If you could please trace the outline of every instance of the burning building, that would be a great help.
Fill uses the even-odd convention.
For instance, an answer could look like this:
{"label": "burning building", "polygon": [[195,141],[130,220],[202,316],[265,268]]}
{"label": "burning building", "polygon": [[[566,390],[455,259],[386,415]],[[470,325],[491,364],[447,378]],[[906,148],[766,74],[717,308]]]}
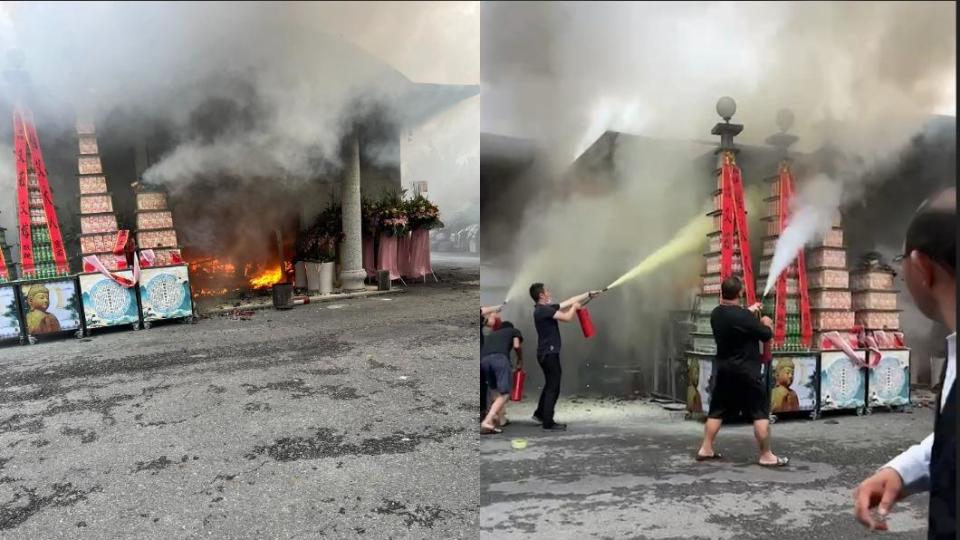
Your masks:
{"label": "burning building", "polygon": [[[304,127],[282,111],[278,101],[303,99],[296,94],[276,96],[254,74],[213,74],[203,95],[164,115],[152,107],[137,107],[100,100],[94,105],[99,154],[119,229],[141,230],[133,187],[148,185],[167,194],[177,244],[190,268],[194,293],[201,296],[244,295],[268,288],[292,274],[295,238],[328,204],[342,204],[345,238],[338,250],[339,275],[343,289],[363,287],[359,256],[360,196],[374,198],[399,191],[408,179],[402,178],[404,137],[426,121],[479,92],[477,85],[450,85],[415,83],[382,61],[340,39],[328,38],[326,42],[340,60],[363,68],[366,86],[356,86],[335,119],[323,119],[335,133],[331,140],[304,141]],[[80,194],[74,177],[76,166],[76,138],[69,104],[54,102],[45,88],[35,92],[34,105],[52,186],[63,221],[63,234],[72,269],[81,267]],[[12,140],[9,123],[0,126],[0,139]],[[9,110],[8,103],[0,98],[0,109]],[[378,85],[378,92],[368,91],[371,84]],[[14,213],[5,206],[2,217]]]}
{"label": "burning building", "polygon": [[[483,220],[489,228],[510,214],[513,224],[506,236],[488,235],[484,245],[484,259],[499,257],[505,274],[498,284],[484,275],[483,302],[490,304],[501,302],[510,279],[549,282],[558,297],[597,288],[636,263],[638,254],[648,253],[695,216],[702,214],[717,187],[710,174],[717,168],[716,141],[672,140],[607,131],[585,150],[554,183],[509,187],[537,194],[483,209]],[[599,332],[587,342],[570,333],[563,344],[568,357],[578,359],[564,375],[564,392],[624,395],[636,392],[659,392],[683,399],[683,385],[677,383],[685,346],[673,321],[687,317],[699,285],[707,239],[703,238],[702,245],[664,266],[640,285],[605,295],[590,310]],[[868,171],[864,202],[843,207],[843,234],[851,266],[861,254],[878,251],[889,257],[896,255],[910,214],[930,192],[952,184],[956,157],[954,117],[933,117],[899,154]],[[742,171],[754,269],[765,255],[763,237],[768,236],[765,201],[772,189],[764,180],[777,173],[783,151],[773,146],[737,143],[736,163]],[[930,382],[929,357],[940,355],[945,329],[934,327],[900,294],[901,324],[914,354],[913,382]],[[815,151],[791,152],[797,185],[827,167],[836,149],[826,145]],[[521,270],[547,244],[555,244],[563,237],[563,249],[547,259],[569,263],[548,265],[527,276]],[[506,314],[524,333],[533,333],[529,310],[521,306]],[[518,162],[509,178],[523,180],[522,171],[535,169],[535,163]],[[483,197],[495,197],[500,189],[483,184]]]}

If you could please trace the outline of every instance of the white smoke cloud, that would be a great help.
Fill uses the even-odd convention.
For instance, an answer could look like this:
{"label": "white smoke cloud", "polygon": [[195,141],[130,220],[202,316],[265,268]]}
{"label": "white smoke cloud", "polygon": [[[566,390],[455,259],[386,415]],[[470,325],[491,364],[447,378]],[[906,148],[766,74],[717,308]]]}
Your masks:
{"label": "white smoke cloud", "polygon": [[763,294],[764,297],[770,292],[778,277],[797,257],[801,249],[817,240],[822,239],[831,228],[835,216],[839,213],[842,200],[843,188],[841,183],[830,178],[824,174],[820,174],[804,184],[791,202],[791,214],[786,226],[778,239]]}
{"label": "white smoke cloud", "polygon": [[[766,3],[702,2],[591,3],[490,2],[482,10],[482,125],[485,132],[532,140],[546,154],[530,174],[515,181],[537,185],[537,199],[483,210],[484,224],[510,214],[525,214],[525,221],[482,255],[486,259],[506,253],[521,281],[544,280],[561,297],[604,285],[663,243],[708,200],[715,181],[710,173],[716,162],[691,163],[717,146],[709,128],[719,120],[713,108],[719,96],[732,95],[739,107],[732,121],[746,126],[736,143],[762,145],[776,129],[774,120],[780,108],[791,108],[797,120],[789,132],[800,137],[793,151],[808,153],[828,144],[860,160],[842,162],[829,180],[799,178],[793,230],[788,232],[783,253],[795,252],[831,222],[832,210],[858,198],[867,187],[864,171],[899,159],[900,150],[942,104],[955,100],[956,23],[952,4],[924,2],[851,3],[770,2]],[[622,364],[650,359],[649,344],[660,338],[667,311],[685,303],[683,291],[697,290],[704,259],[697,253],[647,278],[606,294],[589,307],[602,333],[586,344],[571,333],[564,345],[570,356]],[[617,148],[582,171],[584,195],[565,198],[570,163],[609,129],[652,138]],[[493,303],[501,300],[510,283],[481,293]],[[603,375],[595,368],[582,368],[583,378],[596,383]],[[699,151],[671,154],[675,149],[707,140]],[[529,310],[511,307],[508,316],[529,321]],[[620,183],[605,191],[610,175],[619,176]],[[527,277],[521,269],[535,267],[536,278]],[[774,163],[762,174],[776,174]],[[749,213],[754,223],[760,212]]]}

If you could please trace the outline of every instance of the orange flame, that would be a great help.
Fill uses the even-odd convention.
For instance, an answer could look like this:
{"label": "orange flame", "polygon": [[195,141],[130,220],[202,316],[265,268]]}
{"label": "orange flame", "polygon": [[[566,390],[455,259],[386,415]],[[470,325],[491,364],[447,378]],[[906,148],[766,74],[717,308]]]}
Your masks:
{"label": "orange flame", "polygon": [[254,288],[266,288],[280,282],[283,278],[283,273],[280,267],[278,265],[277,267],[260,272],[259,274],[250,279],[249,283]]}
{"label": "orange flame", "polygon": [[[232,292],[237,293],[245,289],[244,280],[250,289],[267,289],[283,280],[286,275],[280,265],[268,268],[251,263],[247,263],[241,267],[231,261],[224,261],[212,258],[189,262],[191,273],[198,277],[197,284],[209,282],[218,284],[207,288],[200,286],[194,292],[197,297],[216,296],[222,296]],[[292,265],[284,261],[283,265],[289,267],[287,273],[292,270]],[[235,278],[241,278],[238,283]]]}

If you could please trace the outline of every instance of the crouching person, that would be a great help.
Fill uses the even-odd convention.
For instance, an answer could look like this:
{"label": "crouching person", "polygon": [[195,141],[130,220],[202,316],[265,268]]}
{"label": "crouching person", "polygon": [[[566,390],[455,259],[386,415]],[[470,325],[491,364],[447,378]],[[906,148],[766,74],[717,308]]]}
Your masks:
{"label": "crouching person", "polygon": [[486,382],[489,389],[496,396],[492,403],[488,412],[481,424],[481,433],[486,434],[502,433],[501,427],[504,421],[506,405],[511,391],[511,365],[510,354],[511,350],[515,351],[517,358],[517,369],[522,369],[522,334],[509,321],[505,321],[500,324],[499,328],[485,337],[481,350],[481,375]]}

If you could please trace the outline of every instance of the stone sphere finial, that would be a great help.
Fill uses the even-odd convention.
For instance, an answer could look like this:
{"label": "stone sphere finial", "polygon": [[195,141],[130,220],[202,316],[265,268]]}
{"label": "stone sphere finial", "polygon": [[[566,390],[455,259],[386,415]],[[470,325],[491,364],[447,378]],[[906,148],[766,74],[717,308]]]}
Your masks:
{"label": "stone sphere finial", "polygon": [[716,105],[716,110],[719,116],[727,122],[732,118],[736,111],[736,104],[732,97],[724,96],[719,99]]}
{"label": "stone sphere finial", "polygon": [[793,113],[790,109],[784,108],[779,110],[776,116],[776,124],[783,133],[787,132],[793,125],[795,118]]}

